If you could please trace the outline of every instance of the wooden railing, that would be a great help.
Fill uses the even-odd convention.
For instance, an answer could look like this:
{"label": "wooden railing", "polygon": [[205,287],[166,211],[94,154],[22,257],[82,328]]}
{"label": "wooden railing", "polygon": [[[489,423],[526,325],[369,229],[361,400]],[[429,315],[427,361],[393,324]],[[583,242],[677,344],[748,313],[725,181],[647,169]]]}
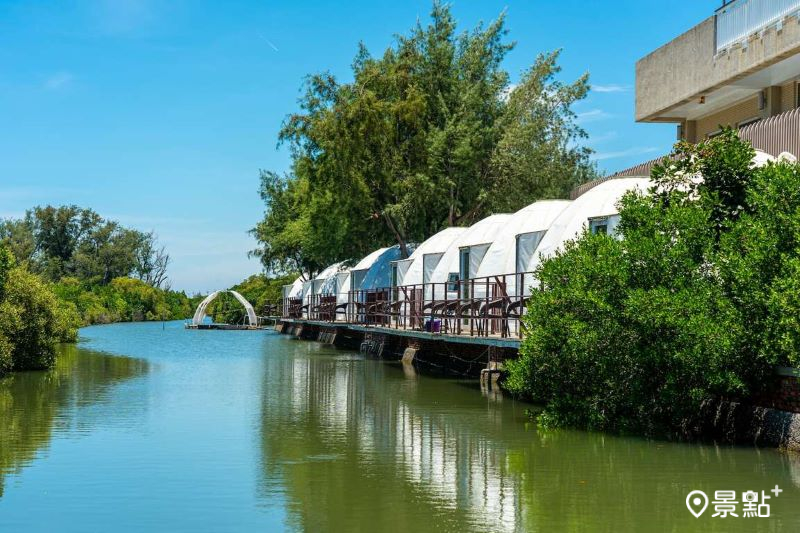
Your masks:
{"label": "wooden railing", "polygon": [[449,282],[429,283],[374,289],[349,291],[346,301],[337,302],[336,294],[316,294],[301,298],[286,298],[282,306],[284,318],[334,322],[408,330],[427,331],[434,334],[511,337],[521,337],[523,332],[522,317],[525,313],[533,279],[531,272],[468,279]]}

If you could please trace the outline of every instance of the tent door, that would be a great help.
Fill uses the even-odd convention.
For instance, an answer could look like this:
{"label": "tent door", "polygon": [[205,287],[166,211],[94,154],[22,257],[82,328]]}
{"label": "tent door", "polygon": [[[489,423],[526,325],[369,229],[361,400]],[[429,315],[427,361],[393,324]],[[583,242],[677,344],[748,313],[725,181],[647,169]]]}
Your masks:
{"label": "tent door", "polygon": [[469,297],[469,287],[467,282],[470,276],[470,247],[466,247],[459,250],[460,255],[459,268],[459,279],[461,283],[460,297],[465,299]]}

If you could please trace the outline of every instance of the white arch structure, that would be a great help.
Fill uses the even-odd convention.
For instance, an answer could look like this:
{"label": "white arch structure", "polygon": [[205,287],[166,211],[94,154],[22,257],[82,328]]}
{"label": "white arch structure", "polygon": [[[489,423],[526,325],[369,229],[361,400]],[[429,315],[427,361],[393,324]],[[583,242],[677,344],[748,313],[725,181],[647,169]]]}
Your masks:
{"label": "white arch structure", "polygon": [[222,290],[220,291],[216,291],[208,295],[198,306],[193,317],[192,324],[196,326],[202,323],[206,315],[206,309],[209,304],[221,294],[226,292],[231,294],[242,304],[246,311],[249,325],[254,326],[258,326],[258,320],[253,306],[238,292],[231,290]]}

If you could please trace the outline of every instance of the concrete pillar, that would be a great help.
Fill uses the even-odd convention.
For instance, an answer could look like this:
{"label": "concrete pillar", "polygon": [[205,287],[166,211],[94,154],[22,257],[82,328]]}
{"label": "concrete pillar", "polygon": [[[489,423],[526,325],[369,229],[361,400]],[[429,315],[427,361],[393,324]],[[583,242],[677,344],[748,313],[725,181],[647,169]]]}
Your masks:
{"label": "concrete pillar", "polygon": [[412,347],[407,347],[403,353],[402,360],[403,364],[412,364],[416,355],[418,350]]}
{"label": "concrete pillar", "polygon": [[781,113],[782,101],[782,91],[780,86],[771,86],[766,89],[766,117],[774,116]]}
{"label": "concrete pillar", "polygon": [[697,125],[696,121],[692,120],[688,120],[683,123],[683,137],[687,142],[694,143],[698,142],[697,135]]}

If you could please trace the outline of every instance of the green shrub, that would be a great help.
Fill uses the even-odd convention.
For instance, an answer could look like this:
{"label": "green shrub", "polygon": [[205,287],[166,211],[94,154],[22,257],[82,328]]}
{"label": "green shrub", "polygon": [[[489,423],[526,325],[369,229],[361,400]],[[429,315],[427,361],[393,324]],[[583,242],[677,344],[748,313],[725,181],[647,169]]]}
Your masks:
{"label": "green shrub", "polygon": [[47,284],[37,276],[28,272],[21,267],[15,267],[9,271],[5,286],[4,298],[0,305],[0,334],[11,342],[11,352],[14,370],[44,369],[52,366],[55,361],[55,345],[64,337],[63,323],[59,315],[60,311],[59,303]]}
{"label": "green shrub", "polygon": [[[508,389],[545,405],[540,419],[544,424],[651,433],[689,433],[705,399],[746,398],[762,390],[775,364],[800,364],[800,166],[780,163],[757,169],[751,168],[753,148],[728,130],[719,137],[696,146],[680,144],[675,152],[679,159],[655,168],[652,176],[658,186],[647,195],[631,192],[620,201],[619,237],[584,234],[558,254],[542,263],[538,272],[543,290],[533,292],[525,320],[527,331],[518,360],[509,362]],[[698,172],[705,178],[700,184],[689,179]]]}

